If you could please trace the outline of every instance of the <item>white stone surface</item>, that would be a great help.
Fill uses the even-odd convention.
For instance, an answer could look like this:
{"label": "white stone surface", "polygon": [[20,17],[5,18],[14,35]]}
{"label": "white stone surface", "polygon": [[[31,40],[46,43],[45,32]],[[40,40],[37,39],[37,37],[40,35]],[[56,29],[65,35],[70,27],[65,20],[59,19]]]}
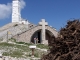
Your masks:
{"label": "white stone surface", "polygon": [[32,45],[30,46],[28,47],[30,48],[35,48],[37,47]]}
{"label": "white stone surface", "polygon": [[1,52],[0,55],[1,56],[2,56]]}

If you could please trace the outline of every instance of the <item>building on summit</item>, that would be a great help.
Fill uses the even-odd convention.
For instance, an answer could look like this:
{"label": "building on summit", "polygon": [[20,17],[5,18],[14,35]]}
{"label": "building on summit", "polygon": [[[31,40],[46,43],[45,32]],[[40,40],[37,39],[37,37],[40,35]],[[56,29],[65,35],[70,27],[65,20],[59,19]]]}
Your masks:
{"label": "building on summit", "polygon": [[20,1],[18,0],[13,0],[12,3],[12,23],[16,22],[21,23],[22,23],[26,24],[27,22],[25,19],[21,18],[21,12],[20,5]]}

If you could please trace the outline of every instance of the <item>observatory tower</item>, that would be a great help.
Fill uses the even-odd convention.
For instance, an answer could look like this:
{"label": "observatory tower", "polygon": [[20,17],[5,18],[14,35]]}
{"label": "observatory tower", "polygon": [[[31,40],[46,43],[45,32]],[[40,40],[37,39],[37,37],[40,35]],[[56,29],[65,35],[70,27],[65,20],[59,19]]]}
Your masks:
{"label": "observatory tower", "polygon": [[20,8],[20,1],[18,0],[12,0],[12,23],[15,22],[20,22],[21,21],[21,17]]}

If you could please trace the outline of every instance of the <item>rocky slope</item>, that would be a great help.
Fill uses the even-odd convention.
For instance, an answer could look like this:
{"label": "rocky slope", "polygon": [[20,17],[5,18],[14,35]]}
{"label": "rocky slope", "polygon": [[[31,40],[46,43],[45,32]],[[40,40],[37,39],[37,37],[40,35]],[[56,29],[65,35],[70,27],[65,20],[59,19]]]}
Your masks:
{"label": "rocky slope", "polygon": [[36,25],[30,23],[28,26],[28,29],[27,26],[28,25],[24,24],[12,23],[10,23],[0,28],[0,39],[6,41],[6,40],[11,38],[11,37],[15,35],[23,32],[31,28],[31,27],[35,27]]}

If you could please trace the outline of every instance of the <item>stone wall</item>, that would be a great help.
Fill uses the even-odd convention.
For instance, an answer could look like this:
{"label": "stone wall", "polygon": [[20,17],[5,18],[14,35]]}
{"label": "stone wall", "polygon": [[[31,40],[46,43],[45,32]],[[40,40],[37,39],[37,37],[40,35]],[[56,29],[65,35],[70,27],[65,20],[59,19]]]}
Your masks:
{"label": "stone wall", "polygon": [[[39,25],[27,31],[25,31],[25,32],[14,36],[15,39],[19,42],[25,42],[30,43],[32,37],[35,32],[42,29],[42,26]],[[53,28],[49,26],[48,27],[47,25],[45,29],[49,31],[56,37],[58,36],[58,32]]]}

